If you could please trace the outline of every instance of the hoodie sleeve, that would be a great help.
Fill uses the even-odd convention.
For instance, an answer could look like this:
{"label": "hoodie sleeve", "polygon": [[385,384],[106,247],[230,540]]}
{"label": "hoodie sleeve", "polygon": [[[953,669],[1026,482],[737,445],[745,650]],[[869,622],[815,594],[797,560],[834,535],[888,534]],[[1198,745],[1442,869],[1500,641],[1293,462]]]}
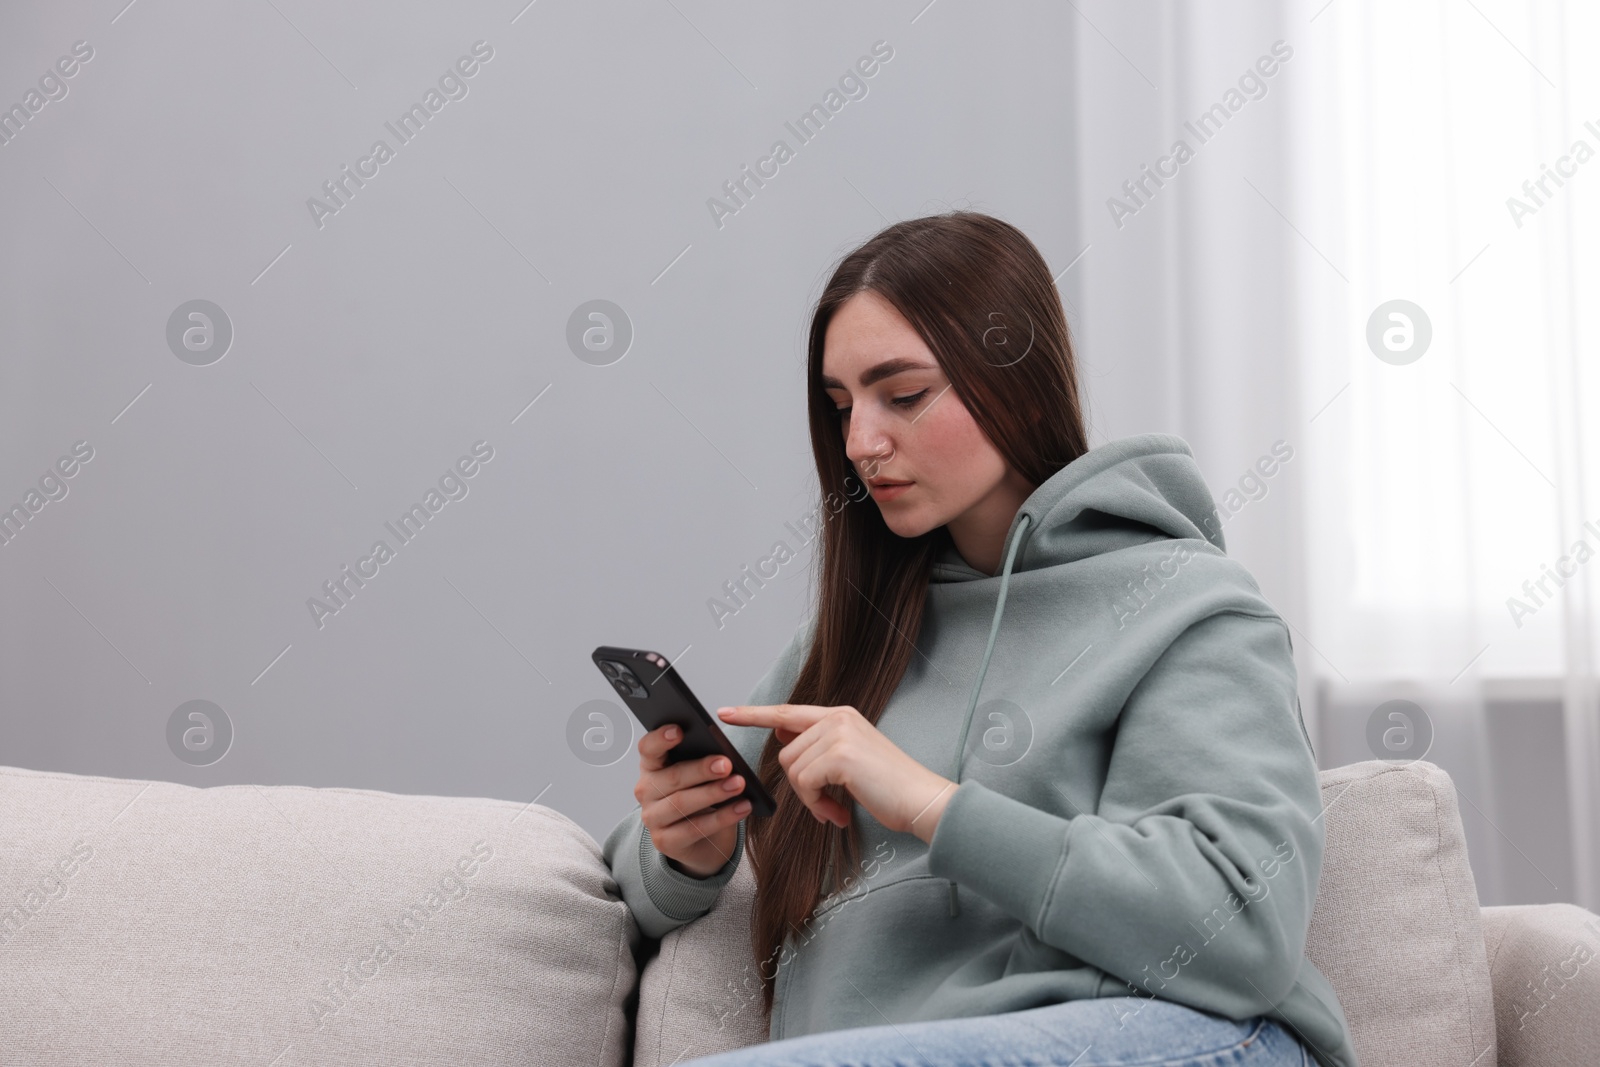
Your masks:
{"label": "hoodie sleeve", "polygon": [[[601,851],[643,935],[657,940],[675,928],[706,914],[738,867],[744,852],[747,819],[739,821],[734,850],[722,868],[706,878],[698,878],[674,868],[652,844],[648,830],[642,826],[642,809],[637,806],[609,832]],[[752,692],[746,703],[753,705],[780,703],[786,699],[807,653],[802,641],[807,630],[798,631]],[[731,741],[753,770],[758,770],[761,750],[771,729],[720,723]]]}
{"label": "hoodie sleeve", "polygon": [[1103,792],[1098,798],[1084,795],[1070,780],[1052,783],[1069,817],[1054,815],[967,778],[954,791],[929,844],[930,872],[977,891],[1030,928],[1042,941],[1147,991],[1238,1019],[1260,1013],[1292,992],[1300,970],[1322,862],[1324,831],[1316,767],[1299,718],[1295,671],[1285,624],[1277,617],[1223,611],[1187,626],[1136,684],[1121,711]]}

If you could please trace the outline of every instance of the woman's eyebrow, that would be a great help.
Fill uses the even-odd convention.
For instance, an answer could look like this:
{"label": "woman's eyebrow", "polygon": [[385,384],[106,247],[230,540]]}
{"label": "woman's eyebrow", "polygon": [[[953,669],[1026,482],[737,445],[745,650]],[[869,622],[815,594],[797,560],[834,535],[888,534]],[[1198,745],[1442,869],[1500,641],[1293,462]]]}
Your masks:
{"label": "woman's eyebrow", "polygon": [[[920,369],[937,369],[935,365],[905,357],[897,357],[879,363],[865,370],[860,377],[861,387],[867,387],[883,379],[907,370]],[[824,374],[821,378],[821,383],[824,388],[846,388],[840,380]]]}

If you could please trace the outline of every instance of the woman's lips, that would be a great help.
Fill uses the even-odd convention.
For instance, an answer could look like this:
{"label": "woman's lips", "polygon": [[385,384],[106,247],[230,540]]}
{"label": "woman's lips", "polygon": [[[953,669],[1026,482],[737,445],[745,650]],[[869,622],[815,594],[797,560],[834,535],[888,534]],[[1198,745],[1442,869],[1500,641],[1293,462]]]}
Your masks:
{"label": "woman's lips", "polygon": [[912,486],[914,482],[901,482],[897,483],[888,483],[870,486],[870,492],[874,499],[880,501],[887,501],[897,497]]}

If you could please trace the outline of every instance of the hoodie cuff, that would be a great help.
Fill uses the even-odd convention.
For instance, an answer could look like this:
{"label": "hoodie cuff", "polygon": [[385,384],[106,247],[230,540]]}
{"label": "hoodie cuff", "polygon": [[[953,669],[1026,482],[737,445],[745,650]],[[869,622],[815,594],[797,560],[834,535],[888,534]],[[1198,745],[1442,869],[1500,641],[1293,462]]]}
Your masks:
{"label": "hoodie cuff", "polygon": [[971,888],[1015,918],[1037,931],[1067,850],[1068,839],[1077,820],[1059,817],[990,789],[974,779],[961,782],[944,809],[928,847],[929,873]]}
{"label": "hoodie cuff", "polygon": [[732,878],[742,857],[746,830],[745,820],[737,823],[736,844],[730,859],[716,872],[705,878],[699,878],[678,870],[653,846],[648,828],[641,826],[639,857],[642,881],[652,904],[667,918],[679,921],[688,921],[704,915],[715,901],[722,887]]}

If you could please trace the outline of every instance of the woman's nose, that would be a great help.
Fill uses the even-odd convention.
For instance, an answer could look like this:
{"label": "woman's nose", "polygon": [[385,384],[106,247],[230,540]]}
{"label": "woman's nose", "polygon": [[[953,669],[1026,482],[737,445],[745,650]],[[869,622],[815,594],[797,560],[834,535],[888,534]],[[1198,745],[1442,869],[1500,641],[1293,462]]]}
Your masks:
{"label": "woman's nose", "polygon": [[858,436],[855,427],[852,427],[850,440],[847,446],[847,456],[870,477],[876,472],[873,468],[883,465],[894,453],[893,442],[881,435],[876,435],[864,432]]}

